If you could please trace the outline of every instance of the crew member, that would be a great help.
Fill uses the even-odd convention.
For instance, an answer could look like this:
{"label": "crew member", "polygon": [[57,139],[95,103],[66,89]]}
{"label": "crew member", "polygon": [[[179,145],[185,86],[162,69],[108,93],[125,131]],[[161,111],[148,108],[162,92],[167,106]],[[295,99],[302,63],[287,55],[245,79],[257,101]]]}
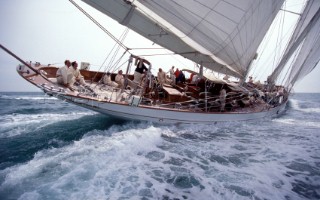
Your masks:
{"label": "crew member", "polygon": [[73,74],[75,81],[76,82],[80,83],[82,85],[86,85],[84,78],[81,74],[78,68],[78,63],[75,61],[71,63],[72,67],[70,67],[70,70]]}
{"label": "crew member", "polygon": [[65,65],[57,70],[56,74],[57,82],[57,83],[65,86],[66,87],[72,87],[72,85],[74,82],[73,74],[72,73],[70,69],[71,64],[69,60],[65,60]]}

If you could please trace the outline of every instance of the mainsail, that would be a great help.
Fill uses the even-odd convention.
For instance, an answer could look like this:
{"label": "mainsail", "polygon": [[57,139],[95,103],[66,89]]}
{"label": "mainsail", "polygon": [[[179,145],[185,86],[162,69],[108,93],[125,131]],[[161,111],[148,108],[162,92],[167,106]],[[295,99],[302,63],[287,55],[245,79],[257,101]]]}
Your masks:
{"label": "mainsail", "polygon": [[244,78],[248,72],[251,62],[255,58],[257,49],[269,28],[269,27],[282,5],[284,0],[175,0],[131,0],[82,0],[115,20],[154,42],[203,66],[216,72],[227,74],[239,78]]}

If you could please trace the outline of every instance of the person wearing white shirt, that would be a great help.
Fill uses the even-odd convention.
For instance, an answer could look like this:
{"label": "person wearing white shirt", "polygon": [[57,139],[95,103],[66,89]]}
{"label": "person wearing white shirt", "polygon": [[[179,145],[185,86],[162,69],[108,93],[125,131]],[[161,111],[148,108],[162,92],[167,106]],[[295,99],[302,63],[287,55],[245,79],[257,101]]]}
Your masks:
{"label": "person wearing white shirt", "polygon": [[78,68],[78,63],[75,61],[71,63],[72,67],[70,67],[70,71],[71,71],[74,77],[74,82],[78,82],[82,85],[86,85],[86,83],[83,76],[81,74],[79,69]]}
{"label": "person wearing white shirt", "polygon": [[106,86],[107,85],[114,87],[118,87],[118,84],[115,82],[111,80],[111,76],[110,72],[107,72],[106,76],[105,74],[103,78],[103,82]]}
{"label": "person wearing white shirt", "polygon": [[192,79],[190,83],[193,84],[197,84],[199,81],[200,80],[198,75],[196,74],[195,73],[192,77]]}
{"label": "person wearing white shirt", "polygon": [[159,68],[159,70],[157,76],[158,81],[160,85],[164,85],[162,84],[166,83],[166,73],[161,69],[163,68]]}
{"label": "person wearing white shirt", "polygon": [[117,83],[119,88],[122,88],[124,85],[124,78],[122,70],[119,70],[118,73],[115,78],[115,82]]}
{"label": "person wearing white shirt", "polygon": [[71,64],[69,60],[66,60],[65,62],[65,66],[62,67],[58,69],[56,73],[57,83],[63,85],[67,87],[72,86],[72,85],[74,81],[72,71],[71,73],[70,68]]}
{"label": "person wearing white shirt", "polygon": [[176,82],[176,78],[174,70],[174,66],[172,66],[172,67],[169,71],[171,82],[174,86]]}

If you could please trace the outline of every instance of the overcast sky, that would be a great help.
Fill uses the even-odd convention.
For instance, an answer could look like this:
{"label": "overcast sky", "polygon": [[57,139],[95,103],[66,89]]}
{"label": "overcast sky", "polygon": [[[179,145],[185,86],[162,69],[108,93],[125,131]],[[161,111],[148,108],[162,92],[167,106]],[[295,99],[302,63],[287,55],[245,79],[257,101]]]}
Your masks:
{"label": "overcast sky", "polygon": [[[0,43],[12,51],[24,60],[36,61],[45,64],[56,64],[61,67],[65,59],[87,62],[92,64],[92,68],[98,70],[106,58],[114,43],[108,36],[89,20],[67,0],[0,0]],[[0,49],[0,66],[2,77],[0,80],[0,91],[41,91],[23,79],[16,73],[16,66],[20,63]],[[180,57],[167,56],[149,57],[156,71],[160,66],[166,70],[173,65],[180,68],[191,67],[193,66],[192,62]],[[295,92],[320,92],[320,65],[315,70],[295,85]],[[122,34],[125,28],[102,14],[77,1],[87,11],[94,16],[97,20],[117,37]],[[144,39],[131,31],[124,42],[129,47],[159,47]],[[148,54],[157,52],[149,51]]]}

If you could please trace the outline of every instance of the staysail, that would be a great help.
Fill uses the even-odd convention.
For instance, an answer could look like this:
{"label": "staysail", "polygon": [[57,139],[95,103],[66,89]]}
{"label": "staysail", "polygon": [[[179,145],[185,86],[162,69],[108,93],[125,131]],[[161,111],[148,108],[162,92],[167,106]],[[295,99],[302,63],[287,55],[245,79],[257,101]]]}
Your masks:
{"label": "staysail", "polygon": [[139,0],[83,0],[84,2],[152,41],[205,67],[217,72],[226,74],[240,78],[244,78],[251,62],[255,57],[257,49],[275,17],[282,5],[284,0],[184,0]]}

